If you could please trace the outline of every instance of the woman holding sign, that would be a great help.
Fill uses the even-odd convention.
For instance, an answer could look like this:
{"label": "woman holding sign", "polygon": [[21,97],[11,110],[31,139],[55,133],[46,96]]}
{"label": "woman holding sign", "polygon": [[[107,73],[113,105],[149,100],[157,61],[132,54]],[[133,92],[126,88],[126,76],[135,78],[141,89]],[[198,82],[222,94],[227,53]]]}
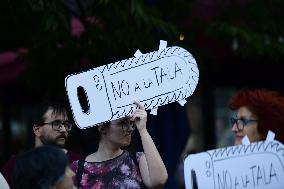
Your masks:
{"label": "woman holding sign", "polygon": [[232,118],[231,117],[232,129],[235,135],[235,144],[237,145],[242,144],[242,140],[244,136],[247,136],[250,142],[254,142],[262,140],[266,140],[265,139],[269,130],[275,133],[275,139],[283,143],[284,143],[284,97],[277,92],[263,89],[256,89],[252,90],[242,90],[236,93],[231,99],[229,105],[230,108],[237,111],[237,116]]}
{"label": "woman holding sign", "polygon": [[[128,188],[138,189],[139,188],[162,188],[166,182],[168,177],[165,166],[153,141],[146,128],[147,114],[144,107],[140,103],[136,102],[135,103],[138,107],[130,117],[119,119],[99,125],[97,128],[100,134],[99,145],[98,150],[94,153],[89,155],[83,160],[76,161],[70,166],[76,174],[75,183],[80,189],[99,188],[109,189]],[[127,151],[120,148],[130,145],[131,139],[131,135],[136,127],[140,135],[144,151],[144,153],[138,152],[133,156]]]}

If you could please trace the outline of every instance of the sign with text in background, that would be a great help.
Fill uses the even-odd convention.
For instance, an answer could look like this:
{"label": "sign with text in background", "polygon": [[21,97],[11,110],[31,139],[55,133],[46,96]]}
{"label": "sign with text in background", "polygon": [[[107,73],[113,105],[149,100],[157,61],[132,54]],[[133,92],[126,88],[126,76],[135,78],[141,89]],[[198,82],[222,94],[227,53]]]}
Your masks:
{"label": "sign with text in background", "polygon": [[[158,107],[170,103],[177,101],[182,105],[186,102],[185,99],[193,94],[198,82],[199,76],[199,72],[196,61],[190,53],[183,48],[175,46],[171,47],[166,47],[166,41],[160,41],[160,45],[159,50],[144,54],[137,51],[134,57],[105,65],[83,72],[70,75],[66,77],[65,84],[74,119],[76,124],[79,128],[85,128],[95,126],[96,124],[121,118],[129,115],[137,108],[133,101],[139,101],[144,105],[145,109],[155,113]],[[87,103],[87,108],[83,108],[78,97],[78,93],[79,89],[84,92]]]}
{"label": "sign with text in background", "polygon": [[284,148],[283,144],[275,140],[272,141],[262,141],[245,145],[234,146],[212,150],[196,154],[189,155],[185,160],[184,165],[184,172],[186,189],[265,189],[284,189]]}

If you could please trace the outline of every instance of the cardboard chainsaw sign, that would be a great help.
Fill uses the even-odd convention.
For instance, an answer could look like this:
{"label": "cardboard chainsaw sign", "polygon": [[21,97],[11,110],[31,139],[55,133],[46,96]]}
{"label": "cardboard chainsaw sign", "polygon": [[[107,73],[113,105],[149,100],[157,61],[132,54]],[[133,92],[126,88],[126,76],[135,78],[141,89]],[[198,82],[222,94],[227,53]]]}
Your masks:
{"label": "cardboard chainsaw sign", "polygon": [[184,166],[185,185],[187,189],[266,189],[284,189],[284,148],[283,144],[275,140],[273,135],[273,137],[264,141],[217,149],[190,155],[185,159]]}
{"label": "cardboard chainsaw sign", "polygon": [[[149,53],[143,54],[138,50],[132,58],[126,59],[98,67],[84,72],[68,75],[65,80],[65,84],[74,119],[76,124],[79,128],[85,128],[95,126],[96,124],[121,118],[129,115],[135,110],[136,106],[134,100],[139,101],[143,104],[146,110],[151,110],[151,114],[156,114],[158,107],[177,101],[182,105],[186,102],[185,99],[193,94],[198,82],[199,76],[199,72],[196,61],[188,51],[180,47],[175,46],[171,47],[166,47],[166,41],[160,41],[160,46],[158,51],[154,51]],[[87,109],[83,109],[78,96],[78,90],[83,90],[88,104]]]}

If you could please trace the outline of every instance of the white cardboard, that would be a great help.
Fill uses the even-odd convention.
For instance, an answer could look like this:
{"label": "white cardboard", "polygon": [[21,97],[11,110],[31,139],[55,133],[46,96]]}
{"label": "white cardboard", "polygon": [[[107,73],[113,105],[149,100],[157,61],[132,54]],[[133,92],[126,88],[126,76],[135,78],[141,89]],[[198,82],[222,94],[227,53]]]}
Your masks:
{"label": "white cardboard", "polygon": [[267,135],[266,140],[267,142],[272,141],[273,141],[275,137],[275,133],[271,131],[269,131]]}
{"label": "white cardboard", "polygon": [[183,99],[183,100],[178,101],[181,106],[184,106],[185,105],[187,101]]}
{"label": "white cardboard", "polygon": [[242,144],[247,145],[251,144],[250,143],[250,141],[248,137],[248,136],[244,136],[242,140]]}
{"label": "white cardboard", "polygon": [[155,109],[151,109],[150,114],[155,115],[157,115],[158,108],[153,108]]}
{"label": "white cardboard", "polygon": [[141,51],[138,49],[134,54],[135,57],[137,58],[142,55]]}
{"label": "white cardboard", "polygon": [[167,46],[167,41],[161,40],[160,41],[159,50],[162,50],[166,48]]}
{"label": "white cardboard", "polygon": [[283,144],[275,140],[270,141],[261,141],[256,143],[252,143],[248,145],[242,145],[234,146],[212,150],[206,152],[190,155],[185,159],[184,166],[184,172],[186,189],[242,189],[284,189],[284,148]]}
{"label": "white cardboard", "polygon": [[[144,54],[139,51],[137,51],[134,57],[105,65],[83,72],[67,76],[65,80],[65,84],[74,119],[76,124],[79,128],[87,128],[103,122],[118,119],[130,115],[135,109],[134,100],[141,102],[147,110],[156,109],[160,106],[177,101],[181,101],[193,94],[199,79],[199,71],[195,60],[188,51],[180,47],[175,46],[171,47],[166,47],[166,41],[161,41],[159,50]],[[79,87],[83,88],[86,94],[89,107],[88,111],[84,113],[77,96],[77,91]]]}
{"label": "white cardboard", "polygon": [[1,173],[0,174],[0,188],[3,189],[10,189],[10,188],[7,182]]}

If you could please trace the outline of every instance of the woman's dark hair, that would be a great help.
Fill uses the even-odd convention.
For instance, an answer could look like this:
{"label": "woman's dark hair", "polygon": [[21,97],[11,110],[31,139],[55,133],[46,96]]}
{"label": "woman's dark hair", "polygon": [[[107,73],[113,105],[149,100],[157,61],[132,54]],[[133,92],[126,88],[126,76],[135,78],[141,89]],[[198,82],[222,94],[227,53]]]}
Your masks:
{"label": "woman's dark hair", "polygon": [[258,130],[261,135],[265,138],[269,130],[273,131],[275,134],[275,138],[284,144],[284,97],[278,92],[265,89],[244,89],[237,92],[230,100],[229,105],[230,109],[235,110],[239,109],[240,107],[245,106],[254,114],[258,117],[259,121],[258,122]]}
{"label": "woman's dark hair", "polygon": [[15,189],[47,189],[58,181],[64,176],[66,167],[68,166],[68,161],[66,156],[62,149],[58,148],[59,147],[45,145],[41,147],[35,148],[23,154],[17,158],[15,166],[13,172],[12,179]]}
{"label": "woman's dark hair", "polygon": [[100,123],[101,129],[101,131],[98,130],[99,126],[95,126],[92,130],[92,135],[94,139],[95,137],[95,144],[97,148],[98,146],[102,136],[102,131],[110,127],[111,123],[111,121],[106,121],[108,122],[105,122],[101,124]]}

